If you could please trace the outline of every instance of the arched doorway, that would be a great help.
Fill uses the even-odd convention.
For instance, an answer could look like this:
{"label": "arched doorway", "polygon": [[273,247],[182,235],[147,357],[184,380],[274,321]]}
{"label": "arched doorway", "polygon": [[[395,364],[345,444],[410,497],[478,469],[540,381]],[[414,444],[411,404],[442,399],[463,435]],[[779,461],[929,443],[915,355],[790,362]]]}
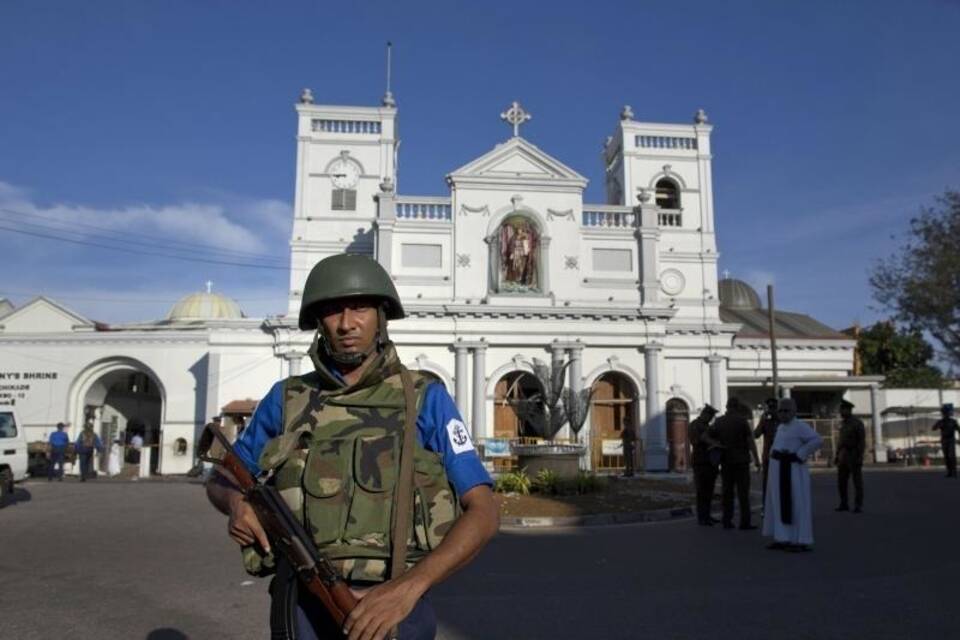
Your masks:
{"label": "arched doorway", "polygon": [[[536,439],[538,435],[532,426],[525,420],[519,417],[510,403],[511,401],[529,398],[541,393],[541,388],[536,378],[523,371],[514,371],[504,375],[496,384],[494,395],[494,438],[521,442],[527,439]],[[510,470],[515,464],[515,458],[507,459],[494,459],[494,466],[496,471]]]}
{"label": "arched doorway", "polygon": [[669,470],[674,471],[685,471],[688,466],[688,443],[687,430],[689,422],[689,407],[683,399],[677,398],[671,398],[666,404],[667,437],[669,449]]}
{"label": "arched doorway", "polygon": [[[72,396],[76,418],[74,431],[91,424],[103,443],[105,452],[109,452],[112,444],[118,441],[121,447],[121,459],[122,473],[136,475],[139,465],[139,455],[151,455],[150,473],[156,473],[160,464],[161,427],[163,419],[164,393],[154,374],[136,361],[125,359],[98,363],[82,374],[75,383]],[[102,455],[98,469],[107,470],[108,455]],[[136,451],[132,445],[142,443],[141,451]]]}
{"label": "arched doorway", "polygon": [[627,457],[633,448],[633,460],[641,459],[637,450],[643,445],[637,436],[637,394],[635,386],[627,376],[617,372],[608,372],[597,379],[593,386],[594,391],[591,401],[591,437],[592,469],[599,471],[616,471],[629,470]]}

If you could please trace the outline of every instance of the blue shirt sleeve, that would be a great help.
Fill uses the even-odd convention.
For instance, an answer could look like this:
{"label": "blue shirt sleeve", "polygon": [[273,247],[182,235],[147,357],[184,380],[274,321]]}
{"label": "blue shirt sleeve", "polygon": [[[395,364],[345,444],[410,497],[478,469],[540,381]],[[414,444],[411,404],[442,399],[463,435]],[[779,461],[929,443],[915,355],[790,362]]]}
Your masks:
{"label": "blue shirt sleeve", "polygon": [[462,496],[473,487],[483,484],[492,485],[492,481],[480,459],[454,402],[441,383],[431,383],[427,388],[417,420],[418,434],[421,445],[428,450],[441,454],[448,479],[453,486],[458,496]]}
{"label": "blue shirt sleeve", "polygon": [[283,381],[276,383],[258,405],[250,421],[241,435],[234,444],[234,448],[238,456],[252,474],[257,476],[260,472],[258,462],[261,452],[268,441],[280,435],[282,428],[282,405]]}

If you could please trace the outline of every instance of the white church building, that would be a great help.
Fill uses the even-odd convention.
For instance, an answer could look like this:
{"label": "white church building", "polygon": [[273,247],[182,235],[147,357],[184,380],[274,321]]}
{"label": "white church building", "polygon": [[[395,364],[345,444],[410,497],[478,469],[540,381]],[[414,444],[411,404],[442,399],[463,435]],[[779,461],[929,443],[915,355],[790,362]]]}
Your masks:
{"label": "white church building", "polygon": [[[520,135],[528,114],[515,102],[503,114],[510,136],[481,156],[446,175],[449,196],[423,197],[398,193],[398,110],[389,93],[377,107],[319,106],[305,89],[297,105],[296,169],[288,309],[267,318],[246,318],[234,300],[210,291],[187,295],[157,322],[115,325],[96,323],[45,297],[18,307],[0,301],[0,404],[12,404],[30,440],[44,440],[58,421],[70,421],[73,434],[90,421],[108,439],[141,432],[155,450],[155,472],[181,474],[193,466],[195,437],[204,423],[240,400],[260,398],[277,379],[304,371],[312,335],[296,329],[301,288],[310,268],[321,258],[344,251],[372,255],[391,273],[408,316],[391,324],[391,334],[406,365],[431,373],[450,390],[476,440],[500,443],[533,435],[508,402],[537,392],[531,361],[568,362],[568,386],[594,389],[590,413],[578,439],[589,446],[585,464],[596,471],[621,469],[623,433],[636,434],[642,464],[648,472],[685,467],[685,421],[706,403],[722,408],[730,393],[754,407],[771,394],[771,361],[766,316],[757,293],[742,281],[718,278],[717,218],[713,207],[711,125],[701,109],[689,124],[640,123],[626,106],[603,147],[606,203],[584,202],[587,178]],[[852,376],[854,340],[800,313],[776,312],[780,383],[798,400],[802,414],[829,415],[848,391],[869,392],[872,406],[857,407],[879,427],[878,378]]]}

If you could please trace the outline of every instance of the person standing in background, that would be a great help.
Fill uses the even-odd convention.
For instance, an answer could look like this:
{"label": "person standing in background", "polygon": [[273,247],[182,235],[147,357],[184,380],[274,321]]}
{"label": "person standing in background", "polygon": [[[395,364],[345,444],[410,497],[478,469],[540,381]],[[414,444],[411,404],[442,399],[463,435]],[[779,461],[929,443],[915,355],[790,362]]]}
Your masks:
{"label": "person standing in background", "polygon": [[771,447],[774,440],[779,423],[777,419],[777,400],[774,398],[768,398],[765,402],[765,410],[753,433],[755,439],[763,437],[762,460],[762,477],[763,503],[765,504],[766,497],[767,479],[769,464]]}
{"label": "person standing in background", "polygon": [[863,485],[862,468],[865,449],[865,428],[863,422],[854,416],[852,412],[854,404],[846,400],[841,400],[840,411],[842,422],[839,430],[835,457],[834,461],[838,471],[838,486],[840,498],[840,503],[835,511],[849,511],[848,489],[849,482],[852,476],[855,492],[854,513],[861,513],[863,503]]}
{"label": "person standing in background", "polygon": [[941,444],[947,471],[946,477],[957,478],[956,445],[956,435],[960,430],[958,423],[953,417],[954,407],[952,403],[947,403],[942,405],[941,412],[942,417],[934,425],[932,429],[940,431]]}
{"label": "person standing in background", "polygon": [[796,404],[792,398],[784,398],[779,401],[777,416],[780,423],[772,448],[762,534],[775,540],[766,548],[793,551],[810,551],[813,543],[811,486],[809,469],[804,462],[823,445],[822,439],[808,423],[796,419]]}
{"label": "person standing in background", "polygon": [[702,526],[712,526],[714,521],[711,515],[711,507],[718,469],[716,463],[711,459],[710,450],[719,448],[719,442],[715,439],[713,430],[710,424],[718,410],[706,403],[698,416],[688,425],[688,439],[692,448],[692,462],[696,495],[696,505],[698,524]]}
{"label": "person standing in background", "polygon": [[92,424],[87,424],[76,440],[76,448],[80,463],[80,477],[81,481],[95,477],[95,472],[93,468],[93,456],[94,452],[101,453],[103,449],[101,441],[99,437],[94,431]]}
{"label": "person standing in background", "polygon": [[56,477],[58,481],[62,481],[64,472],[64,464],[67,448],[69,444],[69,437],[64,430],[68,423],[58,422],[56,426],[56,430],[49,436],[49,452],[48,481],[52,481]]}
{"label": "person standing in background", "polygon": [[721,472],[723,512],[722,520],[724,529],[733,529],[734,496],[736,493],[739,512],[739,529],[744,530],[757,529],[752,525],[749,494],[750,486],[750,458],[759,470],[760,462],[750,425],[744,414],[743,407],[737,398],[732,397],[727,401],[725,414],[716,420],[714,427],[717,439],[722,446]]}

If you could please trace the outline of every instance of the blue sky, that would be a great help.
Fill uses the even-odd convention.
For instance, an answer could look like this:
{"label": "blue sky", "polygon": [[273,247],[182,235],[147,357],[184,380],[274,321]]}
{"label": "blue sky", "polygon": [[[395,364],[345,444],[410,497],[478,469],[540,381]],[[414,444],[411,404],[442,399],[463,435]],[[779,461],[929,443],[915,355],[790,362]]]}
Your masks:
{"label": "blue sky", "polygon": [[[960,97],[960,3],[947,1],[775,2],[351,2],[44,2],[7,0],[0,4],[0,270],[0,294],[19,304],[41,292],[92,318],[112,322],[161,318],[176,299],[211,280],[252,315],[283,313],[288,280],[286,270],[295,160],[293,104],[302,87],[311,87],[318,102],[375,105],[383,93],[384,42],[394,41],[394,91],[400,106],[400,192],[409,195],[445,194],[444,175],[510,135],[497,116],[515,98],[534,116],[523,136],[591,179],[586,200],[603,202],[600,144],[615,126],[620,107],[630,103],[639,121],[687,122],[701,106],[714,124],[714,185],[721,268],[760,287],[772,280],[782,308],[807,312],[837,328],[876,319],[866,278],[870,264],[894,250],[910,216],[947,188],[960,188],[960,136],[955,125]],[[99,247],[49,240],[50,227],[97,234]],[[206,259],[207,263],[172,260],[170,254]],[[254,269],[227,264],[251,262],[268,268]]]}

